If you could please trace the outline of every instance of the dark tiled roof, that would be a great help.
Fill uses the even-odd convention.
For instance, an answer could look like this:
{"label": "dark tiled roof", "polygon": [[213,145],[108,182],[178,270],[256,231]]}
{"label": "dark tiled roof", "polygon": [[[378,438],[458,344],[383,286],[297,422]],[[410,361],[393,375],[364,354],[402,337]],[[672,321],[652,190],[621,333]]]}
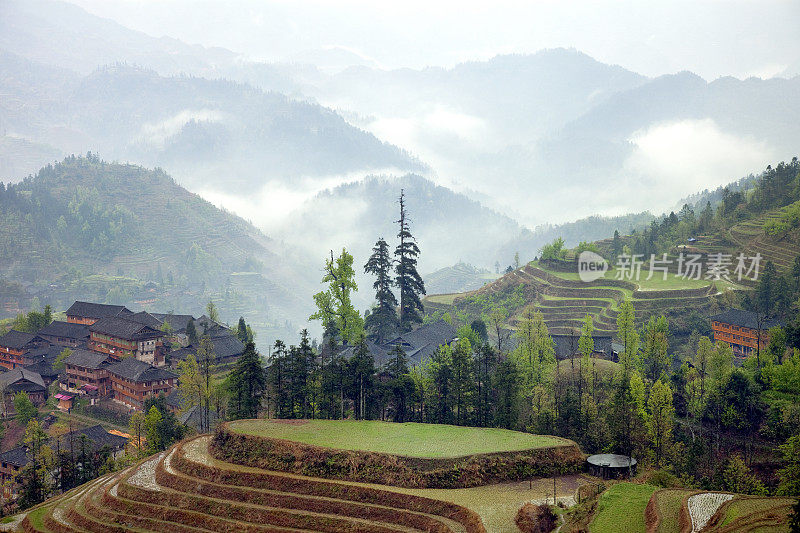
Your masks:
{"label": "dark tiled roof", "polygon": [[93,426],[67,433],[60,437],[62,439],[61,444],[62,449],[69,446],[71,440],[74,448],[78,454],[82,434],[87,436],[87,440],[91,443],[93,450],[97,450],[107,445],[113,449],[119,449],[125,446],[128,439],[124,437],[107,432],[100,424]]}
{"label": "dark tiled roof", "polygon": [[[710,320],[752,329],[759,329],[759,315],[754,312],[735,309],[730,309],[722,313],[710,317]],[[782,325],[780,321],[772,318],[767,318],[761,315],[761,330],[767,330]]]}
{"label": "dark tiled roof", "polygon": [[414,365],[419,364],[433,355],[440,345],[451,343],[456,337],[457,332],[455,328],[444,320],[438,320],[438,321],[422,326],[415,330],[405,333],[389,342],[384,344],[384,348],[389,352],[396,344],[401,344],[406,352],[410,364]]}
{"label": "dark tiled roof", "polygon": [[139,312],[125,317],[126,319],[142,324],[151,328],[155,330],[159,330],[162,324],[162,322],[150,313],[144,312]]}
{"label": "dark tiled roof", "polygon": [[52,367],[53,359],[44,359],[23,367],[24,369],[38,374],[44,378],[54,378],[58,376],[59,372]]}
{"label": "dark tiled roof", "polygon": [[[571,357],[578,353],[580,335],[576,333],[575,335],[561,334],[551,335],[553,342],[556,359],[562,359]],[[594,342],[594,351],[599,353],[601,352],[610,356],[612,353],[612,336],[594,335],[592,338]]]}
{"label": "dark tiled roof", "polygon": [[89,338],[90,334],[88,325],[71,323],[60,321],[53,321],[50,325],[46,326],[39,331],[37,335],[44,336],[49,336],[73,339],[80,340]]}
{"label": "dark tiled roof", "polygon": [[24,447],[18,447],[9,450],[0,454],[0,461],[11,464],[15,466],[21,467],[26,465],[29,461]]}
{"label": "dark tiled roof", "polygon": [[177,378],[177,375],[161,368],[157,368],[147,363],[138,360],[132,357],[128,357],[120,362],[109,366],[109,372],[116,376],[131,382],[149,382],[158,380],[173,379]]}
{"label": "dark tiled roof", "polygon": [[87,302],[75,301],[65,313],[69,316],[76,316],[101,319],[102,318],[116,316],[123,314],[128,314],[132,313],[126,307],[119,305],[113,305]]}
{"label": "dark tiled roof", "polygon": [[187,326],[190,321],[194,321],[194,317],[191,315],[182,315],[158,313],[151,313],[154,317],[163,322],[165,321],[169,323],[174,333],[180,333],[185,332]]}
{"label": "dark tiled roof", "polygon": [[241,355],[244,351],[245,347],[243,343],[234,335],[227,335],[224,336],[212,338],[212,343],[214,346],[214,350],[215,354],[218,359],[232,357]]}
{"label": "dark tiled roof", "polygon": [[387,344],[392,345],[396,345],[398,341],[402,344],[406,344],[418,349],[430,344],[435,343],[437,347],[442,344],[448,343],[456,338],[457,330],[451,325],[443,320],[438,320],[401,335],[396,339]]}
{"label": "dark tiled roof", "polygon": [[64,362],[70,365],[88,369],[97,369],[104,365],[110,357],[106,354],[80,349],[75,349],[71,355]]}
{"label": "dark tiled roof", "polygon": [[167,405],[168,406],[175,409],[180,409],[181,405],[181,394],[179,388],[175,388],[167,395],[165,400]]}
{"label": "dark tiled roof", "polygon": [[[228,331],[227,335],[219,337],[214,337],[211,339],[214,349],[215,359],[222,359],[239,356],[243,353],[245,348],[243,343],[235,335],[231,335]],[[192,345],[171,352],[171,358],[175,360],[183,360],[190,354],[197,355],[197,346]]]}
{"label": "dark tiled roof", "polygon": [[[201,416],[202,412],[196,405],[189,408],[178,417],[179,422],[200,432],[201,422]],[[218,418],[214,409],[209,410],[209,420],[212,431],[214,430],[218,422]]]}
{"label": "dark tiled roof", "polygon": [[39,387],[34,387],[32,390],[36,390],[40,387],[44,389],[45,385],[41,375],[35,372],[21,368],[18,368],[1,373],[0,374],[0,388],[5,388],[24,381],[27,381]]}
{"label": "dark tiled roof", "polygon": [[[370,341],[367,341],[367,348],[374,360],[377,367],[382,367],[388,362],[389,354],[393,348],[380,345]],[[355,354],[357,348],[353,346],[348,346],[339,354],[346,359],[352,358]]]}
{"label": "dark tiled roof", "polygon": [[23,349],[33,341],[38,338],[37,335],[32,334],[15,330],[12,329],[0,338],[0,346],[15,349]]}
{"label": "dark tiled roof", "polygon": [[130,340],[138,340],[163,336],[163,332],[157,330],[149,327],[141,323],[118,317],[108,317],[101,319],[90,327],[90,331],[115,337]]}

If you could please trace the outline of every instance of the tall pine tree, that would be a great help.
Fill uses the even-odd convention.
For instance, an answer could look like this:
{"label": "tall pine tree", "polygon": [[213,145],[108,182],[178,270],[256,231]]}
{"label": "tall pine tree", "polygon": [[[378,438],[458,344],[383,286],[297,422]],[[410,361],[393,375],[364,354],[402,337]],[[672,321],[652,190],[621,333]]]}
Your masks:
{"label": "tall pine tree", "polygon": [[393,337],[396,332],[398,323],[396,309],[398,302],[392,290],[394,283],[392,276],[393,261],[386,241],[381,237],[375,244],[372,254],[364,267],[365,273],[373,274],[376,278],[373,286],[376,292],[377,308],[365,319],[365,328],[368,333],[368,337],[381,343]]}
{"label": "tall pine tree", "polygon": [[408,217],[405,207],[404,192],[401,188],[401,194],[399,199],[400,209],[399,230],[398,237],[400,241],[394,253],[397,258],[395,283],[400,293],[400,327],[402,331],[410,331],[415,323],[421,323],[423,307],[420,296],[426,294],[423,281],[417,270],[417,261],[420,251],[413,236],[410,231]]}

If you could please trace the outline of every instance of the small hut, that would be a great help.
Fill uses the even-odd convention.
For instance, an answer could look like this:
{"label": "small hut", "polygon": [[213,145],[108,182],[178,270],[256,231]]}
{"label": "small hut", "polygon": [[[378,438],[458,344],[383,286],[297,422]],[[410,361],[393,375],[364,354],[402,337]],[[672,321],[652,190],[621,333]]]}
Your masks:
{"label": "small hut", "polygon": [[57,393],[53,396],[59,401],[57,406],[59,410],[67,412],[70,411],[73,405],[74,396],[68,393],[62,392]]}
{"label": "small hut", "polygon": [[635,475],[637,462],[635,459],[625,455],[611,454],[596,454],[588,457],[587,461],[589,468],[589,473],[594,476],[604,479],[613,479],[630,477]]}

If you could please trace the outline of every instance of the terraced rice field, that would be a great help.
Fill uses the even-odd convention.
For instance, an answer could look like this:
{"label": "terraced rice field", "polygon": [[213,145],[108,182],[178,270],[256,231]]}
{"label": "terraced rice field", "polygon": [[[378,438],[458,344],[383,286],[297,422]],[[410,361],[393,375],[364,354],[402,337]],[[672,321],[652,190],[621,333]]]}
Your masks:
{"label": "terraced rice field", "polygon": [[[18,524],[4,524],[21,531],[62,532],[78,531],[91,532],[150,531],[191,533],[200,531],[285,533],[303,531],[385,533],[422,531],[444,533],[483,533],[487,531],[513,532],[513,517],[522,502],[551,497],[552,479],[540,480],[530,486],[525,482],[457,490],[388,488],[384,486],[328,480],[246,467],[214,459],[207,450],[211,437],[206,435],[179,443],[166,452],[147,459],[126,470],[101,477],[30,510]],[[582,481],[581,475],[558,479],[558,497],[571,496]]]}
{"label": "terraced rice field", "polygon": [[[613,273],[606,273],[606,277],[587,283],[578,279],[577,273],[547,271],[532,263],[507,275],[478,291],[458,296],[450,295],[440,298],[436,296],[429,297],[425,302],[433,309],[452,310],[451,308],[470,311],[469,304],[471,297],[501,295],[520,286],[524,288],[526,304],[513,310],[507,325],[514,330],[529,309],[541,311],[551,334],[569,334],[579,329],[585,316],[592,316],[596,334],[613,335],[617,330],[616,321],[620,304],[626,299],[631,299],[637,312],[637,320],[639,327],[652,316],[672,311],[684,313],[691,308],[704,313],[710,306],[712,297],[727,287],[705,280],[684,280],[670,273],[666,281],[654,278],[650,281],[643,279],[637,284],[629,281],[613,279]],[[471,310],[476,313],[481,310]]]}
{"label": "terraced rice field", "polygon": [[525,450],[536,448],[564,445],[564,439],[495,428],[480,428],[432,424],[382,422],[378,421],[322,420],[286,421],[278,420],[244,420],[230,423],[228,427],[235,432],[263,437],[283,439],[342,450],[356,450],[423,458],[461,457],[478,454]]}

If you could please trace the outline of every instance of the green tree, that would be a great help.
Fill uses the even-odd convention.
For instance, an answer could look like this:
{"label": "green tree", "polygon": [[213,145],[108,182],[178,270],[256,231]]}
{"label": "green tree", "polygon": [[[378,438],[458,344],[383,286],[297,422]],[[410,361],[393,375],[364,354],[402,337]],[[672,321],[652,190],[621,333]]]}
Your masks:
{"label": "green tree", "polygon": [[665,457],[669,454],[672,447],[672,436],[675,412],[673,404],[672,391],[668,384],[658,380],[652,387],[648,401],[648,406],[650,414],[648,422],[648,429],[654,461],[656,468],[660,468]]}
{"label": "green tree", "polygon": [[529,424],[533,423],[532,417],[533,413],[532,404],[538,388],[543,386],[552,375],[555,367],[555,354],[553,342],[541,312],[528,308],[518,325],[515,335],[518,344],[513,353],[514,361],[521,379],[521,391],[526,403],[525,408],[529,415]]}
{"label": "green tree", "polygon": [[699,339],[696,355],[694,359],[694,366],[697,371],[700,382],[700,403],[702,404],[705,400],[708,386],[707,382],[711,373],[712,364],[712,360],[714,353],[714,346],[708,337],[704,336]]}
{"label": "green tree", "polygon": [[198,336],[196,328],[193,320],[189,320],[186,327],[186,333],[189,344],[196,346],[198,341]]}
{"label": "green tree", "polygon": [[395,335],[398,325],[398,320],[396,310],[398,303],[392,289],[394,282],[392,278],[392,271],[393,263],[387,242],[381,237],[373,248],[373,252],[364,267],[364,272],[376,276],[373,284],[377,306],[365,320],[365,326],[370,338],[382,343]]}
{"label": "green tree", "polygon": [[578,350],[580,354],[579,365],[579,378],[578,383],[579,405],[583,406],[583,396],[585,392],[584,387],[591,388],[594,395],[594,359],[592,356],[594,352],[594,344],[593,333],[594,329],[592,316],[587,314],[584,319],[581,329],[578,344]]}
{"label": "green tree", "polygon": [[24,439],[28,461],[21,473],[21,484],[18,502],[22,509],[41,503],[48,497],[52,489],[51,484],[51,473],[56,461],[52,450],[47,444],[49,437],[36,420],[30,420],[27,424]]}
{"label": "green tree", "polygon": [[201,416],[201,422],[200,426],[201,432],[208,432],[211,430],[210,425],[210,418],[212,390],[212,381],[211,377],[216,369],[216,355],[213,342],[208,335],[204,335],[201,339],[197,351],[198,389],[200,396],[200,401],[199,405]]}
{"label": "green tree", "polygon": [[142,439],[145,432],[144,428],[145,416],[141,411],[135,411],[131,416],[129,423],[129,429],[131,434],[134,438],[133,443],[137,451],[137,455],[141,455],[143,452]]}
{"label": "green tree", "polygon": [[566,256],[566,249],[564,248],[565,242],[563,238],[559,237],[550,243],[542,247],[539,252],[541,260],[563,260]]}
{"label": "green tree", "polygon": [[27,393],[23,391],[20,391],[15,394],[13,402],[16,414],[16,419],[20,425],[26,425],[38,415],[38,410],[31,400]]}
{"label": "green tree", "polygon": [[634,307],[630,299],[626,299],[620,307],[620,311],[617,318],[618,338],[623,346],[623,351],[619,356],[619,361],[622,366],[623,371],[627,376],[635,368],[639,368],[639,337],[636,327],[635,320],[636,320]]}
{"label": "green tree", "polygon": [[415,239],[410,231],[410,226],[406,210],[404,192],[402,189],[399,199],[400,209],[399,230],[398,234],[399,242],[394,254],[397,258],[395,269],[396,274],[395,283],[400,293],[400,327],[402,331],[410,331],[414,325],[422,322],[423,305],[420,297],[426,294],[423,280],[417,270],[417,261],[420,251]]}
{"label": "green tree", "polygon": [[404,422],[410,420],[410,411],[415,391],[415,383],[413,379],[409,374],[406,354],[401,345],[397,344],[392,350],[389,355],[389,359],[385,370],[389,380],[388,386],[391,394],[390,403],[390,411],[395,422]]}
{"label": "green tree", "polygon": [[65,361],[73,352],[68,348],[64,348],[59,354],[54,361],[52,366],[55,371],[62,372],[65,370]]}
{"label": "green tree", "polygon": [[213,301],[209,300],[206,307],[206,311],[208,318],[212,321],[216,323],[220,323],[220,319],[219,312],[216,306]]}
{"label": "green tree", "polygon": [[778,495],[791,496],[800,496],[800,434],[791,437],[782,445],[779,448],[783,456],[784,466],[778,472],[779,483],[777,491]]}
{"label": "green tree", "polygon": [[767,495],[767,490],[763,484],[750,470],[742,459],[740,455],[734,454],[728,461],[726,466],[723,471],[723,486],[725,490],[735,493],[757,495]]}
{"label": "green tree", "polygon": [[652,316],[646,325],[644,334],[645,340],[644,352],[643,356],[646,375],[650,380],[654,382],[670,371],[671,361],[668,348],[669,327],[665,317],[662,315],[657,318]]}
{"label": "green tree", "polygon": [[153,453],[160,451],[166,448],[163,438],[159,431],[162,420],[162,414],[156,406],[152,406],[145,417],[144,426],[149,451]]}
{"label": "green tree", "polygon": [[230,375],[231,391],[229,413],[231,419],[256,418],[267,386],[267,378],[266,371],[252,341],[245,346],[245,351],[237,361]]}
{"label": "green tree", "polygon": [[[177,370],[179,378],[178,383],[181,409],[184,411],[195,407],[202,408],[204,396],[204,381],[201,375],[198,363],[194,354],[189,353],[184,360],[179,361]],[[203,429],[201,420],[201,433]]]}
{"label": "green tree", "polygon": [[353,345],[357,343],[363,333],[364,326],[362,317],[352,304],[351,293],[358,291],[353,268],[353,257],[344,248],[339,257],[334,259],[332,250],[330,259],[326,261],[325,269],[326,273],[322,280],[323,283],[328,283],[328,289],[313,295],[318,311],[311,315],[310,320],[320,320],[326,331],[337,331],[342,342]]}

